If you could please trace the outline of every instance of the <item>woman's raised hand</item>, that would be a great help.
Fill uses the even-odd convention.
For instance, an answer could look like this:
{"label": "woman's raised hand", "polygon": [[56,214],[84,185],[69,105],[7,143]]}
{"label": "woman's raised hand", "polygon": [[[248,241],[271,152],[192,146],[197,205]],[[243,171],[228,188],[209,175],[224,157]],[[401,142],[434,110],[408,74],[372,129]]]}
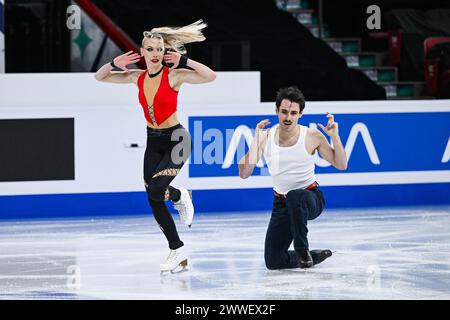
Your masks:
{"label": "woman's raised hand", "polygon": [[114,64],[119,68],[127,72],[128,73],[130,72],[128,68],[127,69],[127,65],[136,63],[137,62],[143,57],[137,53],[133,53],[133,51],[130,51],[117,57],[113,59]]}

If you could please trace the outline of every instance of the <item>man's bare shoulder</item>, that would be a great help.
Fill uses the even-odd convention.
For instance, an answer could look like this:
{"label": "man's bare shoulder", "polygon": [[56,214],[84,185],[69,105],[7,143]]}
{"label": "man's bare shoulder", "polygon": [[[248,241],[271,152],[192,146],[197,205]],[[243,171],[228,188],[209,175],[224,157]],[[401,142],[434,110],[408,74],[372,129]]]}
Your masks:
{"label": "man's bare shoulder", "polygon": [[323,135],[318,129],[314,128],[312,128],[308,127],[307,132],[307,136],[316,139],[320,139],[324,136]]}

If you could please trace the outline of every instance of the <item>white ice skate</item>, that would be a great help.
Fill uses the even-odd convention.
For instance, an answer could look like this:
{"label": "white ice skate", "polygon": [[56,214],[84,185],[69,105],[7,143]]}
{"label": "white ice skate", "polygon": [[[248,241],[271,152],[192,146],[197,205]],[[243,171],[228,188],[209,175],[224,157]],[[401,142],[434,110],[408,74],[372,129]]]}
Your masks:
{"label": "white ice skate", "polygon": [[180,248],[174,250],[170,250],[170,252],[165,262],[164,263],[160,265],[161,273],[161,275],[166,275],[170,273],[175,274],[173,273],[178,273],[186,271],[188,271],[187,265],[188,263],[187,255],[184,252],[184,247],[180,247]]}
{"label": "white ice skate", "polygon": [[174,201],[174,206],[177,211],[179,212],[180,218],[183,223],[189,227],[191,227],[193,221],[194,213],[194,207],[192,201],[192,195],[191,191],[189,191],[183,188],[180,188],[181,195],[179,201],[175,202]]}

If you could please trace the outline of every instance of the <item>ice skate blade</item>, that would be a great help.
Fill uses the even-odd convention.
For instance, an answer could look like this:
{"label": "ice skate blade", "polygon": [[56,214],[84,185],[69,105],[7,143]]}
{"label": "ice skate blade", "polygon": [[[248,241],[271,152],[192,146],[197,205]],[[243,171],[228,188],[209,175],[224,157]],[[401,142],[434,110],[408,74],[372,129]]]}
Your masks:
{"label": "ice skate blade", "polygon": [[183,273],[189,271],[189,268],[185,267],[180,267],[182,268],[177,267],[178,270],[169,270],[161,271],[160,275],[164,277],[167,276],[171,275],[175,275]]}
{"label": "ice skate blade", "polygon": [[[191,199],[192,202],[192,190],[188,190],[188,193]],[[189,225],[188,226],[190,229],[192,225],[192,223]]]}
{"label": "ice skate blade", "polygon": [[160,276],[166,276],[172,274],[178,274],[183,273],[189,271],[187,259],[186,259],[182,261],[181,261],[179,265],[173,269],[171,270],[161,270]]}

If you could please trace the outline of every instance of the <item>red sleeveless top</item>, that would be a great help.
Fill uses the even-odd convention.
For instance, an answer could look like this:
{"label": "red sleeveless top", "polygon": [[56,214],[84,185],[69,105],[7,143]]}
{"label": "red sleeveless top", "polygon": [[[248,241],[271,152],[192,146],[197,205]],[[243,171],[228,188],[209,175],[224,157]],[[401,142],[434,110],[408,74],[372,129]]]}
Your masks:
{"label": "red sleeveless top", "polygon": [[138,95],[139,101],[143,109],[146,120],[154,125],[158,125],[162,123],[175,112],[177,111],[177,103],[178,91],[175,90],[170,86],[168,78],[169,68],[164,67],[160,84],[153,101],[153,106],[148,104],[144,92],[144,81],[147,71],[148,70],[143,71],[138,80],[138,85],[139,91]]}

